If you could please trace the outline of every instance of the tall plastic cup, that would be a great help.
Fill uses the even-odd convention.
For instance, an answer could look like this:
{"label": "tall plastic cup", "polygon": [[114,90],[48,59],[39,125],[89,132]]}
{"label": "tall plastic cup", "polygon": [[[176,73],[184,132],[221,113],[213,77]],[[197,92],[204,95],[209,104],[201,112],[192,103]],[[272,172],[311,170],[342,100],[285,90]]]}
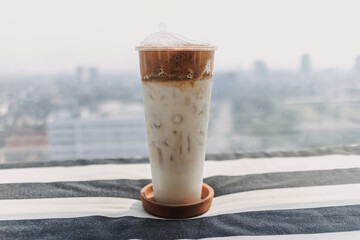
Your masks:
{"label": "tall plastic cup", "polygon": [[201,197],[203,178],[203,169],[205,157],[207,135],[212,82],[212,74],[215,48],[208,45],[196,45],[168,46],[158,45],[154,46],[150,45],[136,47],[139,52],[140,67],[147,132],[148,144],[154,194],[155,200],[160,203],[173,204],[183,204],[197,202]]}

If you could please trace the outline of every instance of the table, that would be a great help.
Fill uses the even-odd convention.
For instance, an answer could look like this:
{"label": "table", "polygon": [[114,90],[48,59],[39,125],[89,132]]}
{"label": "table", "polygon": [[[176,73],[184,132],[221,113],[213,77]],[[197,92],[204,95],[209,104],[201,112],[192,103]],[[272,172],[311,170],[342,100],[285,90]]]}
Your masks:
{"label": "table", "polygon": [[151,182],[150,168],[147,158],[134,158],[43,162],[10,164],[0,164],[0,239],[162,239],[229,238],[258,240],[267,239],[360,239],[360,146],[303,151],[264,153],[208,155],[205,165],[204,181],[214,188],[215,196],[212,207],[206,214],[191,219],[179,220],[166,220],[149,215],[142,208],[139,193],[142,187]]}

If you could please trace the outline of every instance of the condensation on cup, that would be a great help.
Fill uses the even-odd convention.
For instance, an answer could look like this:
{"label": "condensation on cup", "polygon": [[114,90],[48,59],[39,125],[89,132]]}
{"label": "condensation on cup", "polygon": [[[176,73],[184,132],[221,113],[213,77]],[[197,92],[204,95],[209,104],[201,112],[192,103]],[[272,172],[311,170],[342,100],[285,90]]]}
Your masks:
{"label": "condensation on cup", "polygon": [[212,80],[213,61],[215,48],[209,44],[187,40],[175,34],[163,31],[152,34],[147,38],[135,49],[139,51],[140,66],[148,143],[154,195],[155,200],[160,203],[173,204],[181,204],[192,203],[200,200],[203,180],[203,173],[208,127]]}

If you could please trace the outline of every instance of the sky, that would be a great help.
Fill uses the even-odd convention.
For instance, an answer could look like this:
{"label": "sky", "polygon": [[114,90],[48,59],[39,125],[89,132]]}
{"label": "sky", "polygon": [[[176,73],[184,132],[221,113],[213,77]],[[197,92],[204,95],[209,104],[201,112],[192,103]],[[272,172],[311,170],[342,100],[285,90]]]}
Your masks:
{"label": "sky", "polygon": [[101,72],[111,71],[115,72],[138,71],[138,57],[135,47],[142,40],[152,33],[158,31],[160,23],[165,23],[167,31],[177,33],[191,39],[209,41],[218,47],[215,57],[215,69],[222,70],[251,69],[255,60],[264,60],[270,68],[298,68],[301,54],[310,54],[313,66],[317,68],[340,68],[349,69],[353,67],[356,58],[360,53],[360,33],[359,29],[360,17],[360,1],[342,0],[228,0],[217,1],[207,0],[183,0],[179,1],[163,0],[152,1],[148,0],[117,1],[110,0],[0,0],[0,73],[47,73],[72,72],[79,64],[86,67],[97,66]]}

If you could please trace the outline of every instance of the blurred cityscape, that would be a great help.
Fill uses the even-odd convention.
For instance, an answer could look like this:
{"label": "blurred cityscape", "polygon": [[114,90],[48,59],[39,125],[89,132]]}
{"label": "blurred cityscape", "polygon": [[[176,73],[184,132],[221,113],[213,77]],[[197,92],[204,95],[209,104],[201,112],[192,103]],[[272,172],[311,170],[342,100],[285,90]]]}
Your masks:
{"label": "blurred cityscape", "polygon": [[[111,158],[147,155],[147,147],[144,115],[143,111],[141,83],[138,73],[120,74],[103,73],[99,68],[79,66],[72,74],[38,76],[32,75],[0,76],[0,162],[14,162],[106,158]],[[356,60],[352,70],[330,69],[312,69],[310,55],[303,55],[296,70],[279,70],[269,69],[264,61],[257,61],[251,70],[237,70],[226,72],[216,72],[214,76],[208,142],[208,153],[287,150],[355,144],[360,144],[360,116],[357,112],[360,107],[360,56]]]}

